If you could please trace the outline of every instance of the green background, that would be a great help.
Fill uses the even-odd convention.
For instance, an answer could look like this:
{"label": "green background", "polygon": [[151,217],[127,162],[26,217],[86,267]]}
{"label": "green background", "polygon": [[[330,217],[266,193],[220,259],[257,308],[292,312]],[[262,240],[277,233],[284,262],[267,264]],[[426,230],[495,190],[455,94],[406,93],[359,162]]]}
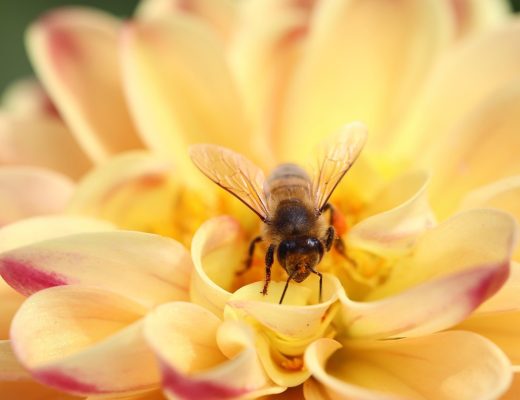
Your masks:
{"label": "green background", "polygon": [[[23,33],[28,24],[43,12],[56,6],[73,4],[86,5],[101,8],[121,17],[127,17],[131,15],[139,0],[87,0],[81,1],[59,0],[0,0],[0,92],[4,89],[9,82],[17,78],[26,76],[31,74],[31,68],[27,59],[25,52],[23,40]],[[510,0],[516,12],[520,10],[520,0]]]}

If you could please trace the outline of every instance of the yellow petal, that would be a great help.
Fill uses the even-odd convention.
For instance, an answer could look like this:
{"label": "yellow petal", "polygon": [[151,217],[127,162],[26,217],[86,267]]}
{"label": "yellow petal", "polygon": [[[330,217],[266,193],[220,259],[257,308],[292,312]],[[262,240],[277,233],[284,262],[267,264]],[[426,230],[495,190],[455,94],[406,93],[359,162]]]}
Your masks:
{"label": "yellow petal", "polygon": [[263,137],[266,142],[259,141],[259,146],[268,144],[272,146],[279,131],[279,120],[283,111],[283,104],[287,89],[291,81],[295,67],[300,59],[308,30],[309,21],[314,3],[312,1],[268,0],[254,0],[239,3],[239,10],[235,37],[230,48],[230,59],[245,106],[248,117],[251,121],[258,137]]}
{"label": "yellow petal", "polygon": [[196,399],[203,398],[232,398],[265,389],[272,385],[263,371],[256,354],[254,336],[247,326],[230,321],[223,323],[211,312],[195,304],[178,302],[161,305],[146,317],[145,334],[148,341],[158,358],[163,377],[163,387],[168,395],[174,398]]}
{"label": "yellow petal", "polygon": [[77,234],[35,243],[0,254],[0,273],[9,284],[21,293],[28,295],[49,287],[72,284],[84,284],[106,289],[126,296],[143,305],[149,307],[171,300],[188,300],[188,290],[192,265],[189,254],[183,246],[174,240],[155,235],[130,231],[114,231]]}
{"label": "yellow petal", "polygon": [[136,18],[143,20],[148,20],[161,19],[175,17],[179,14],[186,15],[199,19],[206,24],[210,25],[222,36],[227,39],[232,33],[236,4],[230,0],[144,0],[140,2],[135,14]]}
{"label": "yellow petal", "polygon": [[190,175],[173,168],[171,161],[160,158],[146,152],[130,152],[115,157],[93,170],[80,182],[68,208],[71,213],[92,216],[108,220],[125,229],[146,231],[173,237],[188,245],[194,232],[203,221],[216,213],[214,191],[219,189],[214,185],[204,186],[204,193],[193,187]]}
{"label": "yellow petal", "polygon": [[[410,251],[418,236],[435,224],[435,218],[429,206],[427,192],[428,176],[423,173],[407,174],[389,185],[377,198],[383,200],[375,202],[375,206],[369,207],[367,213],[376,215],[370,216],[357,224],[348,232],[347,241],[348,247],[360,248],[379,255],[388,256],[396,256]],[[376,214],[380,209],[385,211]]]}
{"label": "yellow petal", "polygon": [[511,381],[511,371],[509,362],[500,350],[489,341],[473,333],[452,331],[418,338],[387,341],[375,341],[348,346],[342,349],[341,343],[328,339],[320,339],[309,347],[305,356],[306,365],[312,371],[313,375],[323,386],[328,396],[333,399],[380,400],[421,400],[425,399],[454,400],[494,399],[506,391]]}
{"label": "yellow petal", "polygon": [[493,1],[469,0],[446,0],[451,6],[454,19],[455,18],[457,34],[462,37],[466,37],[473,34],[478,34],[486,30],[495,28],[504,22],[511,14],[508,2],[503,0]]}
{"label": "yellow petal", "polygon": [[191,301],[202,306],[217,315],[222,316],[225,305],[231,295],[232,287],[236,272],[242,269],[242,264],[246,251],[247,244],[239,223],[233,218],[226,216],[222,216],[210,220],[204,223],[194,235],[191,252],[194,266],[194,272],[191,279],[190,296]]}
{"label": "yellow petal", "polygon": [[24,117],[0,114],[0,163],[12,165],[30,165],[44,167],[57,171],[73,178],[78,178],[85,173],[91,164],[69,131],[61,120],[57,118],[37,115]]}
{"label": "yellow petal", "polygon": [[70,393],[81,394],[105,394],[116,393],[122,395],[136,391],[150,389],[158,385],[160,379],[153,355],[147,346],[142,335],[142,322],[140,318],[145,314],[145,309],[129,299],[111,292],[84,286],[64,286],[44,290],[28,298],[14,318],[11,330],[11,335],[14,351],[17,357],[36,379],[45,384]]}
{"label": "yellow petal", "polygon": [[44,216],[28,218],[6,226],[0,229],[0,254],[20,247],[29,245],[33,243],[79,233],[108,231],[116,229],[109,222],[83,217],[57,215],[55,216]]}
{"label": "yellow petal", "polygon": [[7,167],[0,167],[0,226],[14,222],[20,219],[26,218],[38,215],[57,213],[63,211],[73,192],[74,188],[73,183],[66,177],[60,174],[41,168],[34,167],[11,166]]}
{"label": "yellow petal", "polygon": [[[424,87],[422,94],[414,101],[415,105],[409,112],[408,118],[404,119],[399,135],[392,136],[398,150],[421,162],[428,161],[427,153],[431,150],[438,150],[440,164],[453,159],[461,160],[459,153],[463,149],[455,149],[447,143],[467,141],[469,137],[478,138],[494,143],[495,135],[485,136],[497,128],[499,142],[502,143],[510,122],[516,118],[516,114],[507,119],[504,127],[497,126],[497,120],[492,116],[506,116],[510,112],[502,107],[515,107],[506,101],[509,92],[519,92],[514,81],[519,78],[520,58],[520,22],[515,19],[503,26],[461,42],[448,53],[436,66]],[[477,139],[474,143],[479,145],[484,154],[493,151]],[[461,170],[450,170],[451,175],[465,171]],[[461,138],[461,122],[466,127]],[[449,181],[451,190],[455,186],[454,181]],[[477,171],[472,171],[472,175],[478,176]],[[506,141],[508,146],[512,145],[511,141]],[[471,133],[476,127],[478,132]],[[498,96],[494,100],[489,96]],[[503,157],[508,152],[499,154]],[[487,165],[485,158],[482,162]]]}
{"label": "yellow petal", "polygon": [[61,114],[76,136],[83,148],[94,161],[100,161],[112,154],[120,151],[142,147],[128,111],[123,95],[117,50],[117,36],[120,25],[118,20],[103,12],[85,8],[63,8],[46,14],[30,27],[27,34],[28,49],[34,66]]}
{"label": "yellow petal", "polygon": [[145,141],[154,151],[174,158],[178,166],[184,171],[193,168],[186,151],[188,144],[200,142],[218,143],[247,154],[250,150],[250,143],[248,131],[244,126],[240,102],[224,57],[224,48],[210,28],[191,18],[180,15],[172,20],[134,22],[125,26],[121,43],[123,71],[126,89],[131,109]]}
{"label": "yellow petal", "polygon": [[44,116],[56,119],[61,119],[58,112],[39,81],[33,78],[25,78],[14,81],[2,92],[1,101],[2,110],[5,110],[7,113],[21,117],[39,117]]}
{"label": "yellow petal", "polygon": [[295,76],[285,107],[285,115],[278,148],[284,153],[283,159],[298,159],[299,155],[309,154],[313,143],[349,121],[358,120],[365,122],[371,133],[368,146],[385,145],[394,142],[387,133],[404,109],[414,97],[422,79],[438,53],[443,49],[450,39],[452,28],[447,5],[443,2],[432,0],[425,1],[377,2],[333,0],[319,3],[313,20],[309,39],[301,65]]}
{"label": "yellow petal", "polygon": [[475,313],[479,314],[495,313],[499,312],[516,311],[520,311],[520,264],[516,262],[511,263],[509,278],[507,280],[497,293],[479,307]]}

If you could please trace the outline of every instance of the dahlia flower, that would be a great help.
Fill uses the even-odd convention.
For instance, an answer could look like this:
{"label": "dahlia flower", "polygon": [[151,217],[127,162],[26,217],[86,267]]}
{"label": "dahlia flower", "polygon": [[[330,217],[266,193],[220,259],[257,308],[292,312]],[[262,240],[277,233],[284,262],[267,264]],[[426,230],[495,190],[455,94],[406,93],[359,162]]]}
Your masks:
{"label": "dahlia flower", "polygon": [[[28,31],[28,47],[34,66],[59,115],[61,128],[75,136],[68,143],[89,160],[72,174],[64,165],[76,165],[74,152],[56,150],[63,140],[46,140],[55,130],[41,131],[42,139],[60,158],[35,158],[29,121],[41,127],[34,112],[23,114],[27,135],[18,138],[10,127],[2,135],[12,140],[10,163],[52,168],[76,178],[92,163],[96,167],[79,180],[64,214],[23,219],[0,229],[0,275],[17,292],[7,291],[0,356],[0,393],[15,397],[27,381],[34,399],[49,389],[80,397],[214,399],[290,396],[309,399],[497,399],[518,397],[520,306],[516,226],[520,216],[520,164],[515,150],[520,147],[517,83],[520,69],[520,26],[500,2],[411,0],[396,3],[383,0],[249,0],[238,3],[224,0],[143,1],[132,20],[123,23],[97,10],[70,8],[52,11],[34,23]],[[317,267],[324,273],[323,297],[319,302],[317,276],[290,285],[283,305],[277,304],[286,279],[277,265],[267,296],[261,295],[264,264],[259,254],[249,271],[240,275],[249,242],[259,230],[259,223],[244,206],[200,176],[188,158],[188,144],[203,142],[221,144],[245,155],[267,171],[282,161],[304,164],[313,157],[315,144],[352,120],[364,121],[370,136],[364,151],[331,199],[345,219],[336,223],[345,240],[349,261],[332,251]],[[343,129],[365,129],[362,124],[348,124]]]}

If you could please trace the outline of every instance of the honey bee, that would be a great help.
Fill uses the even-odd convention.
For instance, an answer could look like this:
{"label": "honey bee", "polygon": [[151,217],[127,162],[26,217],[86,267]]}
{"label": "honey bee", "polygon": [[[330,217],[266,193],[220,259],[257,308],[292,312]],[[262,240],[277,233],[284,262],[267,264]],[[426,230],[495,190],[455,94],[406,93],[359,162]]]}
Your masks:
{"label": "honey bee", "polygon": [[[318,154],[318,163],[312,178],[303,168],[295,164],[282,164],[276,167],[266,179],[261,169],[245,157],[228,149],[210,144],[198,144],[190,148],[191,159],[201,172],[218,185],[236,197],[257,214],[263,222],[261,235],[251,241],[245,268],[249,268],[252,264],[255,247],[262,240],[269,244],[265,257],[265,281],[262,292],[266,296],[271,278],[271,269],[276,254],[278,261],[288,274],[287,280],[279,302],[282,305],[290,280],[301,283],[312,273],[319,276],[319,296],[321,302],[322,288],[322,274],[314,268],[333,245],[342,254],[346,256],[341,238],[336,236],[332,223],[335,211],[329,200],[333,192],[360,153],[366,141],[367,136],[366,129],[361,123],[353,123],[346,126],[336,135],[321,144]],[[324,214],[328,211],[330,215],[328,221]]]}

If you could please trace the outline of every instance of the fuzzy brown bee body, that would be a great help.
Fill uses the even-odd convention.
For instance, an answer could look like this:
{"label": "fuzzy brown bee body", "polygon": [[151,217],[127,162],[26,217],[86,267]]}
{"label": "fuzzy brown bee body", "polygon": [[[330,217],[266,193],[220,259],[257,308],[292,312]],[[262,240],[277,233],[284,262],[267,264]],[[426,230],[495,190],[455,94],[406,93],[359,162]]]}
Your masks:
{"label": "fuzzy brown bee body", "polygon": [[193,162],[207,177],[239,199],[261,218],[264,223],[261,236],[254,239],[251,244],[246,268],[250,266],[256,243],[263,241],[270,243],[265,257],[266,277],[262,294],[267,294],[271,271],[275,256],[289,276],[280,299],[281,304],[290,281],[301,282],[312,273],[320,276],[320,302],[322,287],[322,275],[315,268],[321,260],[325,252],[329,251],[335,239],[334,227],[325,218],[323,214],[325,210],[332,210],[328,201],[334,190],[359,154],[366,140],[366,129],[362,124],[354,123],[346,126],[341,133],[323,144],[321,153],[318,158],[318,167],[312,178],[303,168],[295,164],[281,164],[265,179],[262,171],[250,161],[239,154],[215,145],[193,145],[190,152]]}

